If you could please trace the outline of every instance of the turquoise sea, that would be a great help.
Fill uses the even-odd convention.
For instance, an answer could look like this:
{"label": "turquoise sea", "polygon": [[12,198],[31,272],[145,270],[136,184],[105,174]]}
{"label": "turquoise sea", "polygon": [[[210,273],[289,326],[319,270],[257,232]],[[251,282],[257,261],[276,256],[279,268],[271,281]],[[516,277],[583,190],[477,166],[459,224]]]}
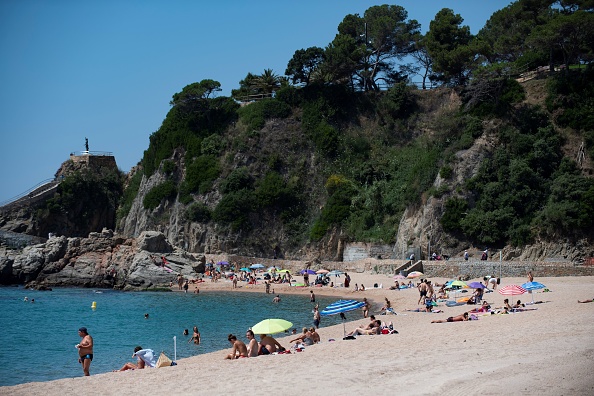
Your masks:
{"label": "turquoise sea", "polygon": [[[80,340],[77,329],[86,326],[95,343],[91,374],[105,373],[119,368],[127,361],[134,361],[131,357],[134,347],[138,345],[165,353],[174,360],[174,336],[178,359],[231,348],[226,336],[232,332],[245,342],[245,331],[263,319],[280,318],[291,321],[298,332],[304,326],[312,326],[312,304],[307,295],[281,295],[281,303],[272,303],[273,296],[262,293],[202,292],[198,294],[171,292],[128,292],[69,288],[50,291],[33,291],[18,287],[0,287],[0,386],[43,381],[82,376],[82,371],[75,346]],[[188,342],[195,324],[199,329],[203,343],[198,346]],[[322,317],[322,327],[340,323],[338,316]],[[321,308],[335,301],[335,298],[317,297]],[[182,335],[185,328],[189,330],[190,336]],[[96,301],[96,310],[90,307]]]}

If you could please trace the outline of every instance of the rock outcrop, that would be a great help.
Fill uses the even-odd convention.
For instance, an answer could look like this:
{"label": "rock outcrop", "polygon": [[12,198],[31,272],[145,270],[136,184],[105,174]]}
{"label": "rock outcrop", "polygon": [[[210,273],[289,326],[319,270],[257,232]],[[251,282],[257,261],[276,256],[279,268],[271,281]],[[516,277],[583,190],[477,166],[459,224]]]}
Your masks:
{"label": "rock outcrop", "polygon": [[[173,252],[173,248],[162,233],[154,232],[144,232],[136,239],[126,239],[105,228],[101,233],[92,233],[86,238],[51,237],[46,243],[26,247],[21,251],[6,251],[0,258],[0,284],[24,284],[28,287],[44,289],[59,286],[69,286],[118,289],[127,290],[147,290],[165,288],[175,279],[178,273],[190,278],[196,277],[198,271],[204,271],[204,258],[184,252]],[[162,255],[167,259],[167,266],[162,265]]]}

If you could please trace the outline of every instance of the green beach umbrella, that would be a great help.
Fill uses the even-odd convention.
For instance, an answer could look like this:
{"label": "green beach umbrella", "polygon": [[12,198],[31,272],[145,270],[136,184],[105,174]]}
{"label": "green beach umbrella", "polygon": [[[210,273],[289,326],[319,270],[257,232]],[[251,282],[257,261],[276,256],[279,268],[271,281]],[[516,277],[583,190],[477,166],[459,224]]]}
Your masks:
{"label": "green beach umbrella", "polygon": [[254,334],[271,334],[280,333],[292,327],[294,325],[290,322],[282,319],[265,319],[253,326],[252,330]]}

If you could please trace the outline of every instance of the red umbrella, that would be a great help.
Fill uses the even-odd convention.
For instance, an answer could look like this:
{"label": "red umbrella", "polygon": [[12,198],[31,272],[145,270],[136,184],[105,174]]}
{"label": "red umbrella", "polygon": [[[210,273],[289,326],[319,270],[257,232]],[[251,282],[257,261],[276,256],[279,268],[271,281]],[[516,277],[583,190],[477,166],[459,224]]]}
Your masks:
{"label": "red umbrella", "polygon": [[509,285],[499,289],[498,292],[503,295],[511,295],[511,296],[524,294],[527,290],[517,285]]}

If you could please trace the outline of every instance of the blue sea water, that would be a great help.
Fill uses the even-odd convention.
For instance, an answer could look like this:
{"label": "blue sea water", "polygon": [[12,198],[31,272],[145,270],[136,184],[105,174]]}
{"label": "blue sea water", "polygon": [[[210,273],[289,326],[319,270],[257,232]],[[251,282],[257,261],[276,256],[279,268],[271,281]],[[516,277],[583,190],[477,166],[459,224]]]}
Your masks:
{"label": "blue sea water", "polygon": [[[0,386],[44,381],[81,376],[82,372],[75,345],[81,341],[77,329],[84,325],[94,339],[94,357],[91,367],[91,375],[119,369],[126,361],[135,361],[131,357],[135,346],[140,345],[158,353],[162,351],[174,360],[174,336],[177,359],[230,348],[227,335],[232,332],[245,342],[245,331],[263,319],[280,318],[291,321],[298,332],[304,326],[312,326],[312,306],[307,295],[282,295],[280,304],[271,303],[273,296],[262,293],[204,292],[197,294],[117,291],[67,288],[50,291],[33,291],[18,287],[0,287]],[[198,326],[202,341],[199,346],[188,342],[194,326]],[[341,323],[339,317],[332,316],[322,318],[322,326]],[[332,298],[317,296],[321,309],[336,300]],[[183,336],[183,329],[189,329],[189,336]],[[90,307],[96,301],[96,310]]]}

